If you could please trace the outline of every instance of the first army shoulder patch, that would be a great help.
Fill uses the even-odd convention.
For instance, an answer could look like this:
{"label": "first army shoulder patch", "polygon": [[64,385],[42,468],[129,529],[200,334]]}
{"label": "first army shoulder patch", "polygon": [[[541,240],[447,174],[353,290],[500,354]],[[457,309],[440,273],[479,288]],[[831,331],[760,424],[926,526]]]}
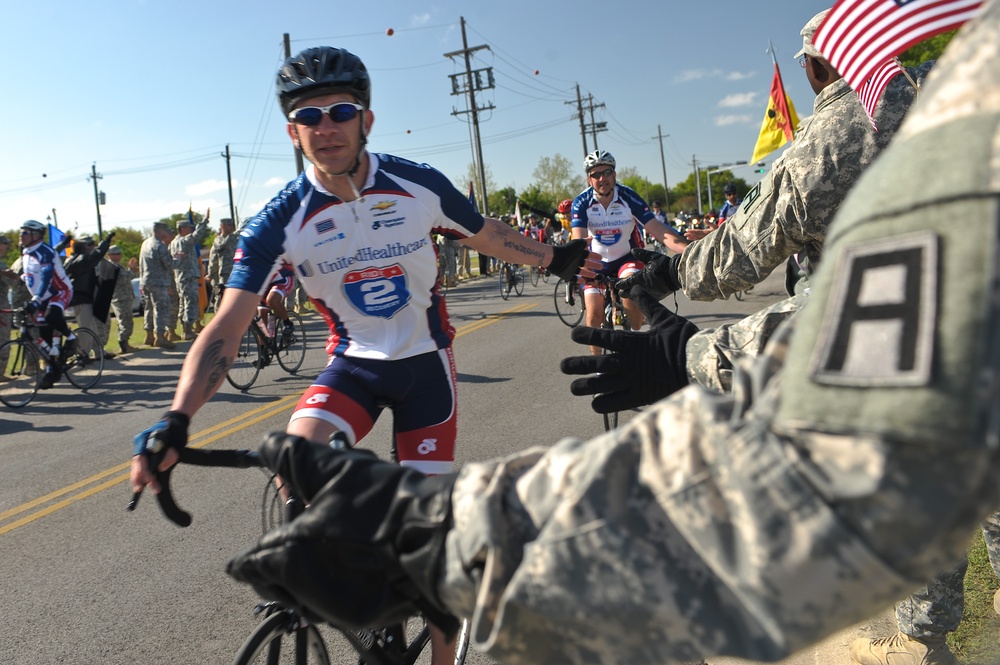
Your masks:
{"label": "first army shoulder patch", "polygon": [[846,386],[921,386],[930,383],[934,344],[939,282],[938,239],[933,232],[920,232],[848,248],[840,256],[833,280],[822,331],[818,337],[811,364],[811,378],[819,383]]}

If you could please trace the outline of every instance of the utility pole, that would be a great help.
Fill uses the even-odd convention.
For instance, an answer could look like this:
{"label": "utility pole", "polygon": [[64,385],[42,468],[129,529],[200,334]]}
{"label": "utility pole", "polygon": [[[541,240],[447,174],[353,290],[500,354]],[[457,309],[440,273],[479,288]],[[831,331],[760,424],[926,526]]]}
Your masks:
{"label": "utility pole", "polygon": [[104,197],[103,192],[99,192],[97,182],[98,180],[104,177],[96,172],[96,162],[92,164],[92,172],[90,178],[93,183],[95,200],[95,204],[97,215],[97,223],[99,240],[103,240],[103,236],[101,215],[100,206]]}
{"label": "utility pole", "polygon": [[607,123],[603,121],[601,122],[595,122],[594,115],[594,110],[597,108],[605,108],[605,103],[594,104],[592,94],[588,94],[588,105],[587,110],[589,111],[591,122],[587,126],[590,130],[592,135],[594,148],[595,151],[599,149],[597,138],[597,133],[600,132],[607,131]]}
{"label": "utility pole", "polygon": [[239,226],[235,213],[232,187],[231,170],[230,159],[231,161],[230,148],[229,144],[226,144],[226,151],[221,156],[226,160],[227,179],[229,199],[230,216],[234,223]]}
{"label": "utility pole", "polygon": [[669,192],[665,167],[665,162],[663,144],[663,139],[669,138],[669,135],[663,135],[660,125],[658,123],[658,133],[656,137],[659,141],[660,154],[661,158],[661,164],[663,179],[665,204],[664,205],[664,209],[668,214],[670,209],[669,200]]}
{"label": "utility pole", "polygon": [[700,187],[700,173],[698,169],[696,157],[695,155],[692,155],[692,161],[696,183],[698,210],[699,218],[702,214],[702,205]]}
{"label": "utility pole", "polygon": [[[301,149],[296,145],[294,149],[294,152],[297,174],[301,174],[304,169],[304,164]],[[290,37],[289,33],[283,33],[284,54],[286,60],[291,57],[290,42]],[[230,195],[231,208],[232,210],[232,198]],[[233,221],[236,222],[235,216]]]}
{"label": "utility pole", "polygon": [[52,212],[53,223],[56,229],[58,229],[58,223],[56,213],[56,209],[54,208],[53,207]]}
{"label": "utility pole", "polygon": [[[576,94],[577,98],[575,103],[577,108],[577,112],[576,117],[579,121],[582,141],[583,145],[583,154],[585,158],[588,153],[588,149],[586,133],[586,127],[584,121],[584,117],[582,101],[579,84],[576,84]],[[574,102],[570,101],[563,103],[567,104],[574,104]]]}
{"label": "utility pole", "polygon": [[471,54],[482,49],[489,49],[489,45],[482,45],[470,48],[467,39],[464,17],[460,17],[463,45],[463,50],[442,54],[450,59],[460,55],[464,56],[465,68],[465,79],[464,86],[460,80],[461,74],[451,75],[453,96],[461,95],[466,92],[468,96],[468,110],[462,111],[453,108],[453,116],[462,113],[471,113],[474,144],[480,190],[480,212],[487,213],[487,197],[485,173],[479,129],[478,113],[482,110],[491,110],[495,108],[492,103],[480,108],[477,104],[475,92],[495,88],[492,67],[475,70],[471,68]]}

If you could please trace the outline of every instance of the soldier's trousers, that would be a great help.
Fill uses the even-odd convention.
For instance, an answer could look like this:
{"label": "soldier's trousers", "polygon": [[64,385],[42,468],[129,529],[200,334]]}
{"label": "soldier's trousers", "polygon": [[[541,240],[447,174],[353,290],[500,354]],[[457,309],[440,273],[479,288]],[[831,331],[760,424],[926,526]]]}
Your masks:
{"label": "soldier's trousers", "polygon": [[133,330],[132,301],[122,301],[112,300],[111,307],[118,321],[118,341],[120,345],[128,342],[132,334]]}
{"label": "soldier's trousers", "polygon": [[[915,638],[941,637],[957,629],[964,613],[964,578],[968,564],[966,560],[935,578],[927,585],[896,605],[895,610],[896,621],[900,632]],[[990,561],[996,575],[1000,578],[1000,511],[989,516],[982,526],[984,538]]]}
{"label": "soldier's trousers", "polygon": [[196,278],[178,280],[177,285],[177,289],[179,300],[179,317],[181,322],[185,324],[191,324],[200,318],[198,283]]}
{"label": "soldier's trousers", "polygon": [[153,331],[158,334],[165,334],[169,327],[171,311],[170,289],[166,286],[144,286],[142,290],[143,294],[145,311],[144,316],[144,330]]}

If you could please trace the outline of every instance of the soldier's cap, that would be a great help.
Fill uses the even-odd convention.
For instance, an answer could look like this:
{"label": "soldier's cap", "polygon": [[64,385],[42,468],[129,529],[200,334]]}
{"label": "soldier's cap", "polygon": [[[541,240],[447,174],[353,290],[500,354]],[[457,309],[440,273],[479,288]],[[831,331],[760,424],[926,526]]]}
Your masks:
{"label": "soldier's cap", "polygon": [[92,236],[88,235],[78,237],[75,241],[87,245],[94,245],[95,242]]}
{"label": "soldier's cap", "polygon": [[193,226],[192,222],[186,219],[181,220],[177,222],[177,227],[179,228],[183,226]]}
{"label": "soldier's cap", "polygon": [[798,59],[806,55],[825,59],[821,52],[814,46],[812,39],[816,31],[831,9],[827,9],[818,13],[807,22],[800,32],[803,39],[803,46],[801,50],[795,54],[794,58]]}
{"label": "soldier's cap", "polygon": [[109,249],[107,253],[108,254],[121,254],[122,252],[121,248],[117,245],[112,245]]}
{"label": "soldier's cap", "polygon": [[234,225],[234,220],[231,218],[222,218],[220,221],[221,224]]}

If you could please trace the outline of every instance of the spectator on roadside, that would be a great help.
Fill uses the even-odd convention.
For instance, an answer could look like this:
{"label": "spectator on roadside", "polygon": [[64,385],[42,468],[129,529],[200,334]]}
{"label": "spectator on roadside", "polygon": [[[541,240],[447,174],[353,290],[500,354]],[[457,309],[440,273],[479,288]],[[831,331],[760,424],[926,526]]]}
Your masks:
{"label": "spectator on roadside", "polygon": [[[121,353],[128,353],[133,350],[128,344],[134,328],[133,315],[133,306],[134,294],[131,280],[136,276],[139,261],[135,258],[130,259],[127,266],[121,264],[122,258],[122,249],[117,245],[112,245],[109,249],[104,261],[98,265],[98,273],[107,282],[113,282],[113,293],[110,305],[118,322],[117,338]],[[101,341],[106,345],[109,339],[105,338]],[[109,325],[106,329],[111,330]]]}
{"label": "spectator on roadside", "polygon": [[235,231],[235,221],[230,218],[223,218],[220,222],[220,230],[218,235],[214,238],[210,252],[208,267],[208,279],[212,289],[213,310],[217,312],[225,286],[234,265],[234,258],[238,243],[238,236]]}
{"label": "spectator on roadside", "polygon": [[177,292],[179,300],[179,316],[183,332],[182,338],[187,341],[194,340],[196,323],[200,322],[201,315],[199,303],[198,280],[201,274],[201,265],[199,260],[200,246],[209,232],[208,215],[198,223],[197,228],[189,219],[181,219],[177,224],[177,236],[170,242],[170,250]]}
{"label": "spectator on roadside", "polygon": [[[88,234],[73,240],[73,254],[64,264],[65,270],[73,285],[73,296],[68,305],[73,308],[78,324],[89,329],[97,335],[98,340],[105,339],[104,330],[107,325],[107,311],[102,300],[98,305],[103,311],[104,318],[95,315],[95,299],[98,294],[98,277],[96,268],[107,252],[115,234],[111,231],[96,247],[93,237]],[[102,353],[106,359],[112,359],[117,355],[102,348],[89,350],[95,354]]]}
{"label": "spectator on roadside", "polygon": [[144,326],[146,333],[144,344],[172,350],[176,346],[167,336],[171,313],[171,303],[170,292],[174,287],[173,264],[168,245],[173,233],[165,222],[156,222],[153,226],[152,234],[144,240],[140,248],[139,265],[140,288],[144,301]]}

